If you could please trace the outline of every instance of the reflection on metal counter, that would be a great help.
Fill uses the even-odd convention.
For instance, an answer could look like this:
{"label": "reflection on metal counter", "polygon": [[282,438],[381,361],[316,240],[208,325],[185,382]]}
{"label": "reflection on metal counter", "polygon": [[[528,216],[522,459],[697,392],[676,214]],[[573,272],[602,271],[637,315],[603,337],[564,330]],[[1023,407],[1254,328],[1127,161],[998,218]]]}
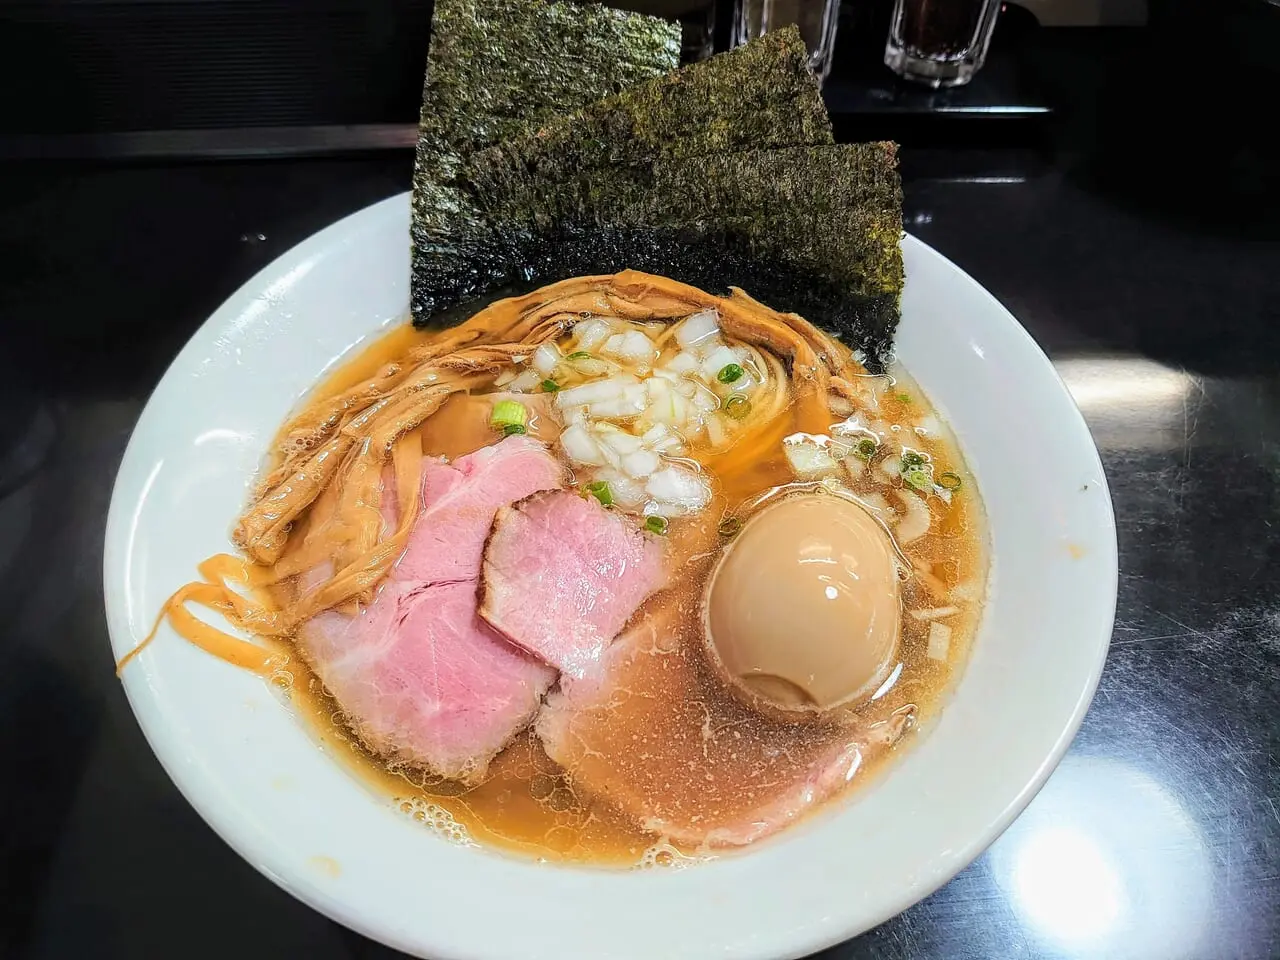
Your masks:
{"label": "reflection on metal counter", "polygon": [[1031,935],[1045,948],[1078,956],[1112,956],[1135,960],[1188,960],[1211,955],[1204,938],[1212,906],[1213,889],[1209,856],[1198,827],[1178,795],[1131,763],[1087,756],[1068,756],[1036,799],[990,851],[991,867],[997,882]]}

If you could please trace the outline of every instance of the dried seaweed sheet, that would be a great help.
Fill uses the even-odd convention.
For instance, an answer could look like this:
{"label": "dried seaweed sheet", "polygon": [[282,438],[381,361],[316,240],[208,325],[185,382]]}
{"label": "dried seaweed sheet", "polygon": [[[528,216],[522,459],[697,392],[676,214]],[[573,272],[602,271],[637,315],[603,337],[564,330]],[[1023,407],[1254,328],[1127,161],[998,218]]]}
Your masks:
{"label": "dried seaweed sheet", "polygon": [[743,150],[833,143],[831,127],[815,76],[807,66],[807,50],[795,26],[768,34],[730,52],[640,84],[537,127],[526,127],[524,131],[468,159],[466,180],[482,202],[486,199],[506,216],[522,209],[529,216],[551,217],[559,184],[603,169]]}
{"label": "dried seaweed sheet", "polygon": [[737,284],[773,306],[802,313],[843,336],[877,367],[892,345],[902,284],[900,184],[894,144],[833,145],[828,118],[797,32],[774,32],[733,52],[630,88],[566,114],[517,127],[491,146],[455,161],[452,185],[469,216],[442,220],[439,241],[430,251],[414,250],[414,322],[443,321],[436,312],[487,295],[585,273],[606,273],[629,267],[661,273],[716,291]]}
{"label": "dried seaweed sheet", "polygon": [[496,253],[505,238],[489,236],[511,224],[540,223],[544,228],[568,215],[578,218],[577,199],[586,186],[617,175],[630,183],[657,158],[684,158],[746,148],[832,142],[831,129],[815,77],[807,66],[807,52],[795,27],[771,33],[733,51],[630,88],[545,123],[531,123],[503,142],[456,162],[453,193],[455,213],[432,244],[415,243],[413,304],[416,323],[425,324],[434,313],[512,280],[517,259]]}
{"label": "dried seaweed sheet", "polygon": [[[678,63],[680,26],[652,17],[621,12],[610,8],[531,0],[438,0],[435,4],[413,181],[413,228],[415,288],[418,262],[435,253],[450,257],[452,235],[478,222],[457,182],[461,163],[474,152],[510,136],[528,122],[540,122],[669,71]],[[419,297],[414,296],[415,315],[420,315]]]}
{"label": "dried seaweed sheet", "polygon": [[876,143],[741,151],[622,164],[590,171],[552,185],[542,181],[532,206],[527,194],[480,195],[476,203],[489,214],[489,228],[461,241],[467,275],[439,280],[459,290],[481,275],[496,284],[529,281],[546,282],[576,273],[603,273],[629,267],[650,270],[716,290],[737,284],[777,308],[797,311],[845,337],[876,366],[888,351],[899,315],[898,302],[903,283],[901,193],[894,143]]}

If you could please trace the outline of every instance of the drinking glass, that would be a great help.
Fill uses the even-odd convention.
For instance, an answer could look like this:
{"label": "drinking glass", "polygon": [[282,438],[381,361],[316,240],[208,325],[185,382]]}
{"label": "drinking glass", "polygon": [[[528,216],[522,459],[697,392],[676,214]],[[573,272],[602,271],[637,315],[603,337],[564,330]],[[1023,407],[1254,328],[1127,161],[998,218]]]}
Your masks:
{"label": "drinking glass", "polygon": [[809,50],[810,65],[821,81],[830,71],[840,0],[737,0],[733,23],[733,45],[738,46],[771,30],[795,24]]}
{"label": "drinking glass", "polygon": [[1002,0],[896,0],[885,52],[885,63],[901,77],[936,88],[967,84],[984,63]]}

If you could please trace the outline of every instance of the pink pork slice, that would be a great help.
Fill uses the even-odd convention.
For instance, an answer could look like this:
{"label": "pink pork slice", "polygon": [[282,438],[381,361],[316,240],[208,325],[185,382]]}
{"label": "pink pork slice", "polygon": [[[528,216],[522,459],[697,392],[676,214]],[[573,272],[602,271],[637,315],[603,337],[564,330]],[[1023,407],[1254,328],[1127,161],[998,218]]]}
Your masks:
{"label": "pink pork slice", "polygon": [[598,501],[563,491],[536,494],[498,511],[484,555],[479,615],[513,643],[572,677],[580,677],[597,660],[644,600],[665,583],[665,550],[659,539],[645,535],[629,519],[600,505]]}
{"label": "pink pork slice", "polygon": [[[303,653],[367,746],[380,754],[432,770],[441,776],[473,783],[481,780],[491,759],[530,721],[557,673],[513,646],[479,619],[476,608],[477,581],[485,542],[498,509],[516,499],[560,485],[563,469],[542,444],[517,435],[449,463],[431,459],[423,464],[423,509],[410,534],[405,553],[369,607],[353,617],[329,610],[304,624],[299,637]],[[388,525],[394,526],[394,496],[383,496]],[[329,576],[327,565],[304,579],[316,583]]]}
{"label": "pink pork slice", "polygon": [[423,508],[401,559],[390,575],[393,580],[422,583],[439,583],[478,579],[486,541],[498,510],[535,492],[558,489],[564,481],[564,469],[543,444],[523,436],[513,436],[448,463],[433,458],[423,462]]}
{"label": "pink pork slice", "polygon": [[679,843],[706,848],[745,845],[784,828],[842,789],[860,768],[892,747],[907,726],[911,714],[906,709],[875,725],[828,731],[766,718],[734,699],[706,669],[697,622],[681,616],[679,600],[668,594],[646,608],[646,616],[620,636],[583,678],[562,677],[559,690],[550,694],[534,725],[549,757],[564,768],[576,793],[612,803],[649,831]]}
{"label": "pink pork slice", "polygon": [[381,755],[428,768],[444,778],[473,782],[482,779],[492,758],[532,719],[557,673],[506,642],[476,617],[474,584],[467,582],[419,585],[398,581],[385,584],[372,605],[354,617],[328,612],[310,620],[302,633],[308,656],[323,684],[335,696],[364,744]]}

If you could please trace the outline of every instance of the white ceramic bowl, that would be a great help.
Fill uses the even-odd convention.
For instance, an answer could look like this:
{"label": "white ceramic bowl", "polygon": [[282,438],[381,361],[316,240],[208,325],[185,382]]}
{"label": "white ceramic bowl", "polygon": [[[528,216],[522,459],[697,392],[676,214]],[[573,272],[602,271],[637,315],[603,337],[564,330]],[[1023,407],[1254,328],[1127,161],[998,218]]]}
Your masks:
{"label": "white ceramic bowl", "polygon": [[[1090,435],[1066,390],[1035,343],[1000,304],[954,265],[917,240],[904,240],[907,276],[897,354],[953,427],[978,482],[989,514],[993,562],[991,595],[970,663],[936,727],[871,787],[759,847],[690,869],[618,872],[541,865],[445,842],[390,807],[317,749],[307,733],[255,676],[226,665],[179,640],[168,630],[123,673],[124,688],[152,748],[185,796],[217,832],[263,874],[328,916],[396,948],[438,960],[799,957],[865,931],[930,893],[976,857],[1026,805],[1061,757],[1084,715],[1100,674],[1112,626],[1117,576],[1114,525],[1106,482]],[[405,316],[408,295],[408,195],[356,212],[287,252],[242,287],[198,331],[172,364],[139,420],[118,474],[107,529],[104,569],[106,607],[114,654],[121,657],[145,635],[165,598],[210,554],[229,549],[228,531],[268,440],[291,407],[350,346]]]}

